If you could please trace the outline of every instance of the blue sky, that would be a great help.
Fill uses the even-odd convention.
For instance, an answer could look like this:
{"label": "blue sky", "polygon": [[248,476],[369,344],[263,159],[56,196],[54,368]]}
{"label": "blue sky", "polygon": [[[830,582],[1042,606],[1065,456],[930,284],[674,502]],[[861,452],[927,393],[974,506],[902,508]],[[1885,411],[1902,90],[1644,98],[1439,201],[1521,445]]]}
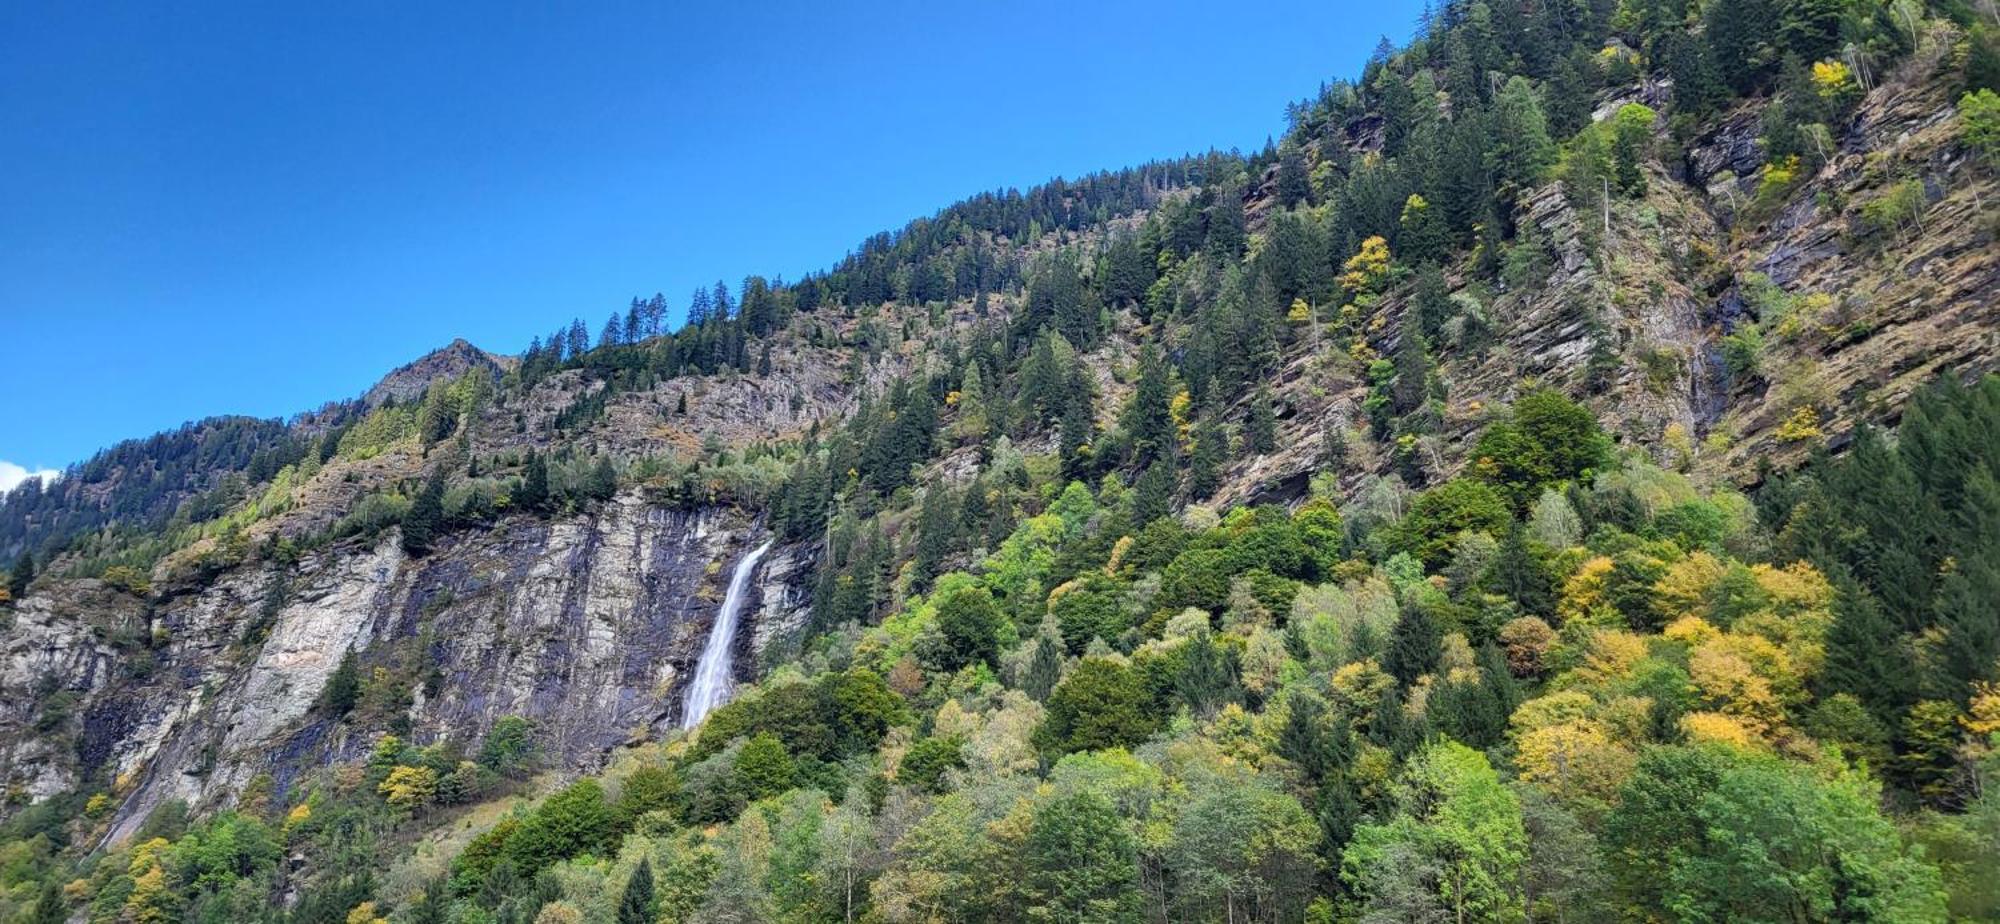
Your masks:
{"label": "blue sky", "polygon": [[218,413],[282,416],[360,392],[385,371],[457,336],[502,353],[576,315],[595,326],[633,295],[665,291],[678,309],[694,286],[755,272],[792,278],[830,264],[863,238],[974,192],[1219,147],[1255,148],[1283,128],[1283,107],[1334,76],[1353,77],[1381,34],[1406,38],[1418,3],[1174,7],[1157,3],[894,4],[856,11],[819,4],[587,4],[588,11],[553,11],[559,4],[0,4],[0,471],[65,466],[112,442]]}

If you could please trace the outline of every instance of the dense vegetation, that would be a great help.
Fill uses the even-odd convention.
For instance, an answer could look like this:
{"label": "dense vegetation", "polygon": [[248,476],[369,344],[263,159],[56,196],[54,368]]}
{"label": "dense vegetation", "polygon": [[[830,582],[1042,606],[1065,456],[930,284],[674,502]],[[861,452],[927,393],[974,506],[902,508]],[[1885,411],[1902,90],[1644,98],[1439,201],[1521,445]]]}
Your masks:
{"label": "dense vegetation", "polygon": [[[349,658],[321,699],[319,717],[380,736],[369,761],[331,768],[282,792],[259,780],[231,811],[195,820],[168,806],[122,847],[89,851],[121,781],[16,810],[0,834],[0,916],[103,921],[1139,921],[1990,920],[2000,916],[2000,685],[2000,379],[1944,380],[1909,401],[1892,433],[1869,429],[1744,493],[1617,443],[1575,396],[1533,386],[1487,416],[1458,465],[1444,451],[1442,358],[1490,348],[1489,294],[1546,276],[1548,251],[1517,219],[1524,192],[1555,182],[1585,215],[1637,200],[1680,170],[1678,148],[1745,98],[1761,100],[1760,206],[1781,202],[1869,88],[1912,59],[1950,73],[1967,150],[2000,161],[1995,28],[1986,13],[1949,2],[1447,3],[1412,41],[1292,109],[1292,131],[1255,157],[1214,155],[969,200],[867,244],[823,276],[702,289],[671,332],[665,298],[635,299],[593,338],[580,320],[534,342],[515,371],[436,383],[421,400],[352,413],[308,439],[274,425],[131,450],[147,459],[212,458],[95,511],[24,488],[6,499],[0,541],[27,546],[10,593],[30,590],[38,558],[129,583],[173,550],[200,548],[209,569],[255,559],[281,567],[302,545],[395,529],[412,556],[501,517],[584,511],[632,485],[660,504],[732,503],[763,511],[782,538],[821,547],[811,629],[793,656],[698,729],[625,750],[601,776],[536,778],[532,725],[509,719],[480,742],[408,743],[392,727],[408,678],[368,676]],[[759,374],[780,335],[864,361],[919,345],[928,358],[834,426],[788,442],[620,460],[575,444],[615,397],[682,376]],[[1293,356],[1331,357],[1369,387],[1357,419],[1310,422],[1316,475],[1287,505],[1210,506],[1234,465],[1279,451],[1273,385]],[[1781,437],[1824,447],[1827,402],[1761,361],[1813,306],[1752,277],[1737,282],[1759,312],[1721,345],[1739,385],[1799,391]],[[397,452],[427,459],[427,476],[376,486],[319,533],[251,547],[242,533],[323,472]],[[470,450],[475,425],[558,378],[576,386],[543,451],[482,456]],[[1875,234],[1920,220],[1927,193],[1910,179],[1861,211]],[[1672,94],[1591,119],[1596,103],[1649,77],[1671,78]],[[58,489],[105,480],[72,471]]]}

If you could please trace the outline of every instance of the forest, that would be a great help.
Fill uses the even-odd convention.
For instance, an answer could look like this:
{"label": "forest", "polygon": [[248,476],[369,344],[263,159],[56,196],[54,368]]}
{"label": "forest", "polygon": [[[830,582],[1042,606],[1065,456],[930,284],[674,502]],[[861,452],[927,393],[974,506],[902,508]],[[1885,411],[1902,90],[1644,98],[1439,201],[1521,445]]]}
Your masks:
{"label": "forest", "polygon": [[[2000,452],[2000,375],[1956,369],[1830,433],[1849,401],[1779,357],[1862,334],[1813,295],[1709,267],[1752,307],[1718,339],[1725,391],[1784,397],[1776,437],[1803,461],[1732,474],[1697,465],[1700,433],[1640,446],[1599,399],[1622,365],[1602,310],[1582,305],[1555,322],[1592,332],[1570,388],[1522,371],[1511,400],[1455,430],[1449,367],[1496,355],[1497,299],[1538,285],[1557,257],[1524,215],[1534,190],[1557,189],[1592,247],[1682,176],[1690,147],[1720,119],[1754,112],[1759,163],[1742,219],[1768,219],[1840,145],[1866,95],[1895,81],[1948,84],[1959,151],[1984,183],[2000,165],[2000,21],[1990,3],[1853,0],[1597,0],[1493,4],[1450,0],[1344,80],[1289,108],[1291,130],[1254,155],[1216,153],[972,198],[869,241],[821,275],[702,288],[676,313],[659,294],[537,338],[505,373],[439,381],[420,399],[284,422],[213,421],[111,449],[44,490],[33,480],[0,502],[0,548],[20,550],[0,607],[58,579],[96,577],[142,594],[177,552],[201,549],[200,576],[390,534],[411,557],[513,517],[557,519],[635,489],[660,506],[731,505],[815,554],[809,630],[697,729],[647,735],[580,775],[539,751],[533,721],[511,716],[478,741],[412,741],[400,716],[426,678],[343,660],[314,715],[372,742],[368,756],[281,786],[264,775],[221,812],[167,803],[122,845],[97,844],[123,782],[112,778],[30,805],[16,798],[0,827],[0,921],[536,924],[676,922],[1157,922],[2000,921]],[[619,397],[687,377],[769,376],[779,342],[844,351],[857,371],[900,350],[921,360],[843,417],[789,439],[637,460],[585,445]],[[376,483],[315,534],[244,538],[300,485],[341,465],[401,451],[429,460],[427,476]],[[562,376],[592,384],[555,416],[542,451],[482,455],[469,448],[481,415]],[[1908,244],[1939,194],[1912,174],[1852,208],[1854,246],[1882,253]],[[1347,419],[1301,421],[1280,393],[1297,377],[1352,378],[1361,396]],[[1310,455],[1311,476],[1282,497],[1241,489],[1242,471],[1287,449]]]}

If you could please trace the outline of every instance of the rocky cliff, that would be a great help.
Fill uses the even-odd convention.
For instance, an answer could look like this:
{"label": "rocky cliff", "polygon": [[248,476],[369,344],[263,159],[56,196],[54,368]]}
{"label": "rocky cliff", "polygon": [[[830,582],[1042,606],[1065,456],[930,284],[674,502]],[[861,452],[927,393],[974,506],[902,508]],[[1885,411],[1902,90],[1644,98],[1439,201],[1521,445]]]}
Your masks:
{"label": "rocky cliff", "polygon": [[[738,510],[665,510],[628,491],[590,514],[548,521],[514,517],[487,531],[463,533],[421,560],[404,555],[393,535],[309,553],[288,570],[247,566],[192,592],[144,602],[95,581],[64,582],[21,603],[0,665],[0,770],[24,798],[46,798],[103,769],[127,791],[111,836],[121,838],[167,798],[212,805],[266,773],[281,792],[301,771],[363,755],[385,729],[418,743],[474,746],[503,715],[529,718],[543,753],[559,768],[595,767],[612,747],[669,727],[680,709],[678,694],[709,629],[729,567],[761,538],[761,526]],[[807,549],[779,546],[761,564],[751,611],[753,630],[740,636],[746,666],[802,626]],[[372,691],[346,723],[332,723],[316,705],[345,652],[353,651]]]}

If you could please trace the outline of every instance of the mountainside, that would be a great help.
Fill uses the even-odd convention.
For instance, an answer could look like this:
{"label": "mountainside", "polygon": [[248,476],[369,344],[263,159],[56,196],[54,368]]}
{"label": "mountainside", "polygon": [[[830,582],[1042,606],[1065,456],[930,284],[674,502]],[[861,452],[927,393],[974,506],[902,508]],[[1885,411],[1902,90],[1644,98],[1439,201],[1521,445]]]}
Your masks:
{"label": "mountainside", "polygon": [[[697,290],[675,327],[659,294],[501,357],[459,340],[390,373],[365,394],[281,422],[219,417],[109,449],[45,487],[32,479],[0,500],[0,558],[16,561],[0,600],[0,921],[1123,921],[2000,920],[2000,895],[1982,872],[2000,863],[2000,360],[2000,24],[1984,6],[1712,0],[1705,4],[1445,4],[1416,39],[1292,108],[1292,130],[1255,156],[1215,153],[970,199],[867,242],[824,274]],[[683,731],[686,690],[738,562],[769,540],[744,597],[734,700]]]}

